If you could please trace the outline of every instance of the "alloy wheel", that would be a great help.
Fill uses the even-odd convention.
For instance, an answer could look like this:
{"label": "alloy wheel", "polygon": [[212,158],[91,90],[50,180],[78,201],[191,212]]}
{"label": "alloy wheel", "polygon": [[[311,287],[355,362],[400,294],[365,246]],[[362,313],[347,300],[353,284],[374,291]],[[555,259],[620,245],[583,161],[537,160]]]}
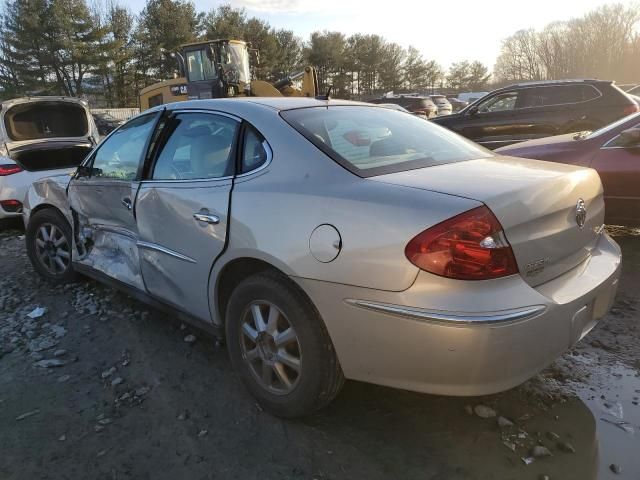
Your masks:
{"label": "alloy wheel", "polygon": [[61,228],[51,223],[43,223],[38,228],[35,239],[35,248],[38,259],[44,268],[50,273],[56,275],[63,274],[69,267],[71,259],[71,248],[69,242]]}
{"label": "alloy wheel", "polygon": [[271,393],[279,395],[286,395],[295,389],[300,380],[302,363],[302,353],[300,343],[293,326],[279,308],[270,302],[262,301],[254,301],[246,309],[242,319],[240,333],[240,341],[242,356],[257,383],[263,388]]}

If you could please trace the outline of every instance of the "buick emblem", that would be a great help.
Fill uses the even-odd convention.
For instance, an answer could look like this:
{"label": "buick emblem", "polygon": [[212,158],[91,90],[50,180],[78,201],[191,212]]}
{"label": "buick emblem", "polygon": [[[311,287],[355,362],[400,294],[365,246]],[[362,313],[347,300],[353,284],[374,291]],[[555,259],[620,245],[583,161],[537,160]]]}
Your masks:
{"label": "buick emblem", "polygon": [[575,216],[576,222],[579,228],[583,228],[584,224],[585,224],[587,215],[587,211],[586,206],[584,200],[580,198],[577,202],[576,207],[576,214]]}

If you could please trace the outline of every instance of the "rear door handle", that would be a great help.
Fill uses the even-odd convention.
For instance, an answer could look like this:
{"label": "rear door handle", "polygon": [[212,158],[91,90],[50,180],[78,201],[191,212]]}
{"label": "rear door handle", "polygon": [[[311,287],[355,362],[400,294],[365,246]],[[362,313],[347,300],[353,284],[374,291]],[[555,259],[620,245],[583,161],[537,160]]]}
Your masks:
{"label": "rear door handle", "polygon": [[193,214],[193,216],[197,221],[215,225],[220,223],[220,218],[217,216],[212,214],[197,212]]}
{"label": "rear door handle", "polygon": [[133,209],[132,208],[132,202],[130,198],[126,197],[121,200],[121,201],[124,206],[129,210]]}

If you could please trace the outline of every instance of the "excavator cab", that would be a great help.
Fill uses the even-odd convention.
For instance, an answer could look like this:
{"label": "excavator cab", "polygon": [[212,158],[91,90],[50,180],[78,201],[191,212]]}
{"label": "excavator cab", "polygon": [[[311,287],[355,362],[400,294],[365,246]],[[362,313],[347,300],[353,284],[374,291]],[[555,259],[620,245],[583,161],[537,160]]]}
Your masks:
{"label": "excavator cab", "polygon": [[184,73],[187,79],[187,99],[203,99],[232,97],[247,94],[251,80],[249,61],[249,50],[246,42],[235,40],[215,40],[190,44],[183,46]]}

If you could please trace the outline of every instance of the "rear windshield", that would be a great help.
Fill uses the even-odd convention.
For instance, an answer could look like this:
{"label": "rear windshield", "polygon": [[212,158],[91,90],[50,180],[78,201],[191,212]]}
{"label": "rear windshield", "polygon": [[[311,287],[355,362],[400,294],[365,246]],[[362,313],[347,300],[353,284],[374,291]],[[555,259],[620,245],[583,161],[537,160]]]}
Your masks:
{"label": "rear windshield", "polygon": [[396,111],[384,108],[361,106],[331,106],[299,109],[281,112],[281,116],[300,133],[334,160],[358,176],[367,177],[492,156],[493,154],[484,148],[426,120]]}
{"label": "rear windshield", "polygon": [[15,105],[8,110],[4,117],[5,127],[10,140],[20,141],[53,138],[72,137],[83,137],[88,135],[88,122],[85,108],[80,105],[68,102],[34,102]]}

